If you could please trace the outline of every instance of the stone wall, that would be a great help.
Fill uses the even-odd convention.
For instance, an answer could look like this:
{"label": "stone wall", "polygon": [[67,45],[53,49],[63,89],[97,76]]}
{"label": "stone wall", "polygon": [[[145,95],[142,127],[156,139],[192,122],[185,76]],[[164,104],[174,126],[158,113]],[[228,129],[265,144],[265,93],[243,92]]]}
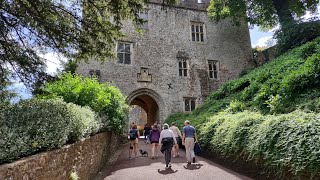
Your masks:
{"label": "stone wall", "polygon": [[254,59],[257,66],[259,66],[264,64],[274,59],[276,54],[276,46],[272,46],[274,47],[269,47],[269,48],[262,51],[260,51],[254,52]]}
{"label": "stone wall", "polygon": [[[124,22],[124,26],[122,30],[126,35],[121,41],[131,44],[131,64],[120,64],[116,62],[110,62],[102,63],[93,59],[88,64],[84,62],[80,63],[77,72],[88,77],[91,70],[99,70],[101,73],[101,82],[112,82],[119,87],[124,95],[128,96],[128,103],[134,105],[131,100],[135,99],[135,94],[142,95],[146,95],[138,92],[145,92],[158,103],[159,111],[159,118],[152,120],[163,123],[167,116],[174,112],[185,112],[185,99],[195,99],[197,106],[203,103],[204,99],[213,91],[227,81],[236,78],[244,69],[250,69],[254,67],[248,25],[245,23],[238,27],[233,25],[230,21],[226,21],[216,24],[210,21],[206,11],[178,7],[165,9],[160,5],[152,3],[148,7],[148,26],[143,35],[137,33],[130,22]],[[193,42],[191,36],[191,25],[195,22],[203,24],[204,32],[204,42]],[[219,62],[218,67],[219,74],[217,79],[210,79],[208,69],[209,69],[208,60],[214,60]],[[186,60],[188,64],[188,76],[179,76],[179,63],[181,59]],[[140,102],[148,106],[152,106],[147,102]],[[189,3],[197,1],[188,0]]]}
{"label": "stone wall", "polygon": [[92,179],[108,161],[108,160],[118,147],[120,140],[117,136],[111,133],[101,133],[77,143],[65,146],[59,149],[34,155],[9,164],[0,165],[0,180],[68,180],[71,172],[76,172],[81,180]]}

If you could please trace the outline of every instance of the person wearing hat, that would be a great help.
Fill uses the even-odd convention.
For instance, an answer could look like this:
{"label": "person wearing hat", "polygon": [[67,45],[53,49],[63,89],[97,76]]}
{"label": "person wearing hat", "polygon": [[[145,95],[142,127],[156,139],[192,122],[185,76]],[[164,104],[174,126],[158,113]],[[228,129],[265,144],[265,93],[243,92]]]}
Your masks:
{"label": "person wearing hat", "polygon": [[164,128],[160,135],[159,142],[161,142],[161,152],[165,154],[166,169],[171,168],[171,151],[173,146],[178,143],[177,142],[174,133],[169,129],[169,125],[167,123],[163,125],[163,129]]}

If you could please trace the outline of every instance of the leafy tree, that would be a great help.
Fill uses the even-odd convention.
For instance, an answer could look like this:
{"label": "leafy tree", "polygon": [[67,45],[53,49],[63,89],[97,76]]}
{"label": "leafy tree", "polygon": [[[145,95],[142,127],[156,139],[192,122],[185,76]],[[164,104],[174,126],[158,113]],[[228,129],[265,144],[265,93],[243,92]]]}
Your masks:
{"label": "leafy tree", "polygon": [[[143,23],[143,20],[139,18],[139,12],[149,0],[19,0],[15,1],[9,0],[0,0],[0,74],[3,74],[4,70],[9,70],[11,75],[16,75],[26,84],[30,84],[38,79],[41,79],[45,68],[45,60],[37,54],[50,51],[54,51],[60,53],[69,58],[87,59],[92,56],[102,60],[113,55],[113,51],[116,41],[125,35],[120,32],[122,24],[125,20],[132,20],[135,25]],[[164,5],[173,3],[177,0],[163,0]]]}
{"label": "leafy tree", "polygon": [[8,79],[7,73],[5,70],[2,75],[0,72],[0,108],[1,110],[2,106],[7,106],[12,98],[16,96],[16,94],[12,92],[7,89],[8,86],[11,85],[11,84]]}
{"label": "leafy tree", "polygon": [[317,8],[319,4],[319,0],[211,0],[209,8],[208,7],[209,14],[214,21],[218,22],[226,18],[231,17],[233,21],[238,25],[241,21],[241,20],[245,19],[252,24],[255,24],[262,27],[267,28],[273,27],[279,24],[284,27],[288,24],[295,24],[296,22],[295,17],[300,17],[306,14],[307,11],[316,12]]}

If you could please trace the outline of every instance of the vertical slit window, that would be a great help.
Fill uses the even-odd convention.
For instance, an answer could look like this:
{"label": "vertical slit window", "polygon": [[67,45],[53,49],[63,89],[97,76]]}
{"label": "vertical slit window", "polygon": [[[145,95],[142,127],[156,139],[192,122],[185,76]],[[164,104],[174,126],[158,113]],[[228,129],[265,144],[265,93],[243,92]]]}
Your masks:
{"label": "vertical slit window", "polygon": [[149,21],[148,11],[149,10],[145,9],[139,12],[139,14],[140,20],[141,18],[144,22],[142,26],[141,24],[141,28],[145,29],[149,29],[149,25],[148,21]]}
{"label": "vertical slit window", "polygon": [[188,75],[188,65],[187,60],[179,60],[179,76],[182,76],[187,77]]}
{"label": "vertical slit window", "polygon": [[219,62],[217,61],[210,60],[208,61],[209,71],[209,78],[212,79],[219,79]]}
{"label": "vertical slit window", "polygon": [[132,52],[131,48],[131,44],[127,43],[119,42],[118,44],[117,51],[118,63],[123,64],[131,64],[131,56]]}

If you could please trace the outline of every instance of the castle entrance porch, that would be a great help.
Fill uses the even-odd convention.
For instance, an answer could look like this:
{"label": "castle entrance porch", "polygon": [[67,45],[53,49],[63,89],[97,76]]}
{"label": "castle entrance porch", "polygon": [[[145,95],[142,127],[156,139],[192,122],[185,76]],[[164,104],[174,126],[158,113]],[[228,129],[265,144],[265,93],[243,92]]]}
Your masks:
{"label": "castle entrance porch", "polygon": [[130,106],[129,111],[129,122],[130,124],[134,123],[139,127],[137,128],[141,130],[143,129],[145,124],[147,124],[150,126],[157,122],[161,123],[162,118],[161,117],[163,109],[162,101],[160,97],[157,93],[152,90],[148,89],[140,89],[133,92],[128,96],[127,101]]}
{"label": "castle entrance porch", "polygon": [[159,118],[159,108],[157,104],[153,98],[147,95],[143,95],[136,97],[130,104],[130,111],[129,113],[130,123],[134,123],[139,126],[143,126],[145,124],[151,125],[155,123]]}

